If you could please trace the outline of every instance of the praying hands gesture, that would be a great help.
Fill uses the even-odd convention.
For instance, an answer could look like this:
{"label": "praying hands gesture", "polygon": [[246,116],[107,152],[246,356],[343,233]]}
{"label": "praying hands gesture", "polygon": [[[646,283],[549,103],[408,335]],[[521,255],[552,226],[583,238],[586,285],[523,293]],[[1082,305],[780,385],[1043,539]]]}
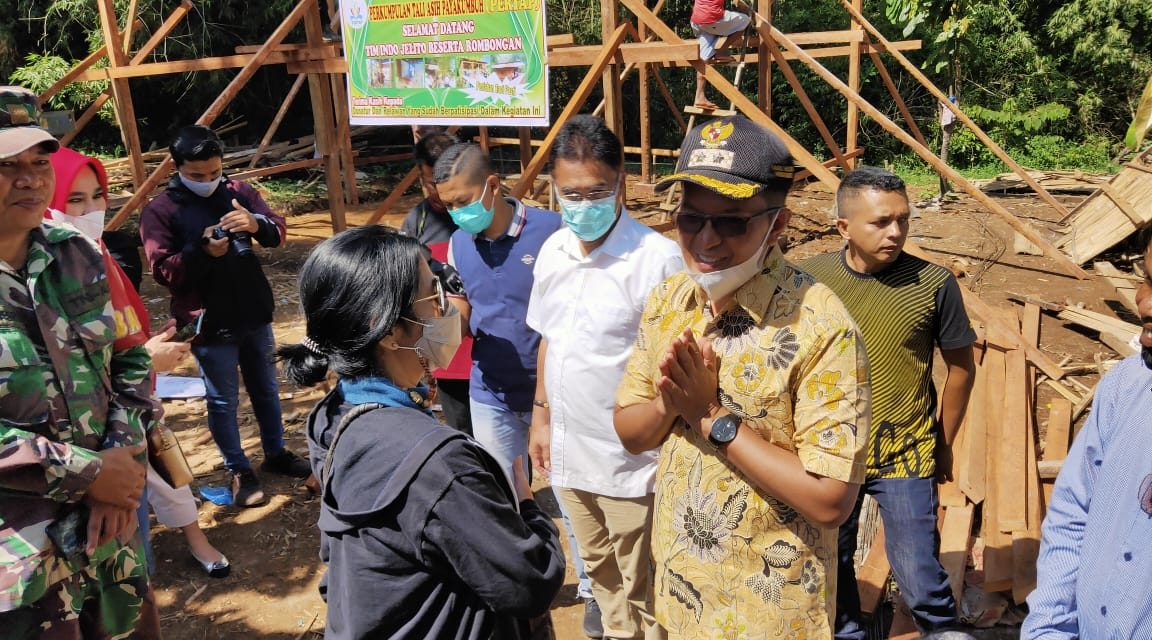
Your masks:
{"label": "praying hands gesture", "polygon": [[701,429],[704,421],[721,410],[717,399],[718,381],[716,357],[710,340],[696,338],[690,328],[685,330],[681,335],[674,339],[668,350],[659,363],[661,377],[657,384],[665,411],[673,415],[679,415],[695,429]]}

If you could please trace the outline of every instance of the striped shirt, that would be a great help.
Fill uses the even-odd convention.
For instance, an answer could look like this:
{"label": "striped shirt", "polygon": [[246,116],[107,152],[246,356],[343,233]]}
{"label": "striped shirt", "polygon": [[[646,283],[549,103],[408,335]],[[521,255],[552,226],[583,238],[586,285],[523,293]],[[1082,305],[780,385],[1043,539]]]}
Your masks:
{"label": "striped shirt", "polygon": [[872,387],[872,433],[868,448],[868,478],[907,478],[930,477],[935,473],[936,417],[937,396],[931,375],[933,348],[952,349],[967,347],[977,339],[965,311],[956,278],[946,269],[905,253],[880,272],[868,274],[854,271],[847,264],[842,251],[815,256],[799,265],[833,290],[846,306],[862,333],[869,362]]}
{"label": "striped shirt", "polygon": [[1090,416],[1075,438],[1057,479],[1042,530],[1042,543],[1037,565],[1037,587],[1027,599],[1030,613],[1019,636],[1025,640],[1061,640],[1079,638],[1090,640],[1152,639],[1152,549],[1152,454],[1148,448],[1152,433],[1152,373],[1136,354],[1122,361],[1100,381]]}

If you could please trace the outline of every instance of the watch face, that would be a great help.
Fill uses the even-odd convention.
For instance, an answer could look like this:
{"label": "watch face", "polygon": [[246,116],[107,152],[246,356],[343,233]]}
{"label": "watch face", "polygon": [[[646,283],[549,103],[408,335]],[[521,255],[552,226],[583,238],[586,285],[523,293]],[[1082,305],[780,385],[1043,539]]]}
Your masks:
{"label": "watch face", "polygon": [[718,445],[729,443],[735,438],[739,424],[739,419],[731,415],[727,415],[719,418],[713,422],[709,436],[709,440]]}

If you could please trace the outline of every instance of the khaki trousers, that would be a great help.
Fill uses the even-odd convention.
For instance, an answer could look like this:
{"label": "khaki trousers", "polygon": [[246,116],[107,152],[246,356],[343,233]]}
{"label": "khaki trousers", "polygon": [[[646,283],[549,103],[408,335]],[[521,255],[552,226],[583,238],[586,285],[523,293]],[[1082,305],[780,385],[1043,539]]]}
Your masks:
{"label": "khaki trousers", "polygon": [[652,614],[650,570],[650,535],[653,494],[638,498],[615,498],[573,489],[554,487],[555,492],[565,505],[587,574],[591,580],[594,596],[601,609],[605,639],[628,640],[634,639],[659,640],[665,637],[662,629],[656,622]]}

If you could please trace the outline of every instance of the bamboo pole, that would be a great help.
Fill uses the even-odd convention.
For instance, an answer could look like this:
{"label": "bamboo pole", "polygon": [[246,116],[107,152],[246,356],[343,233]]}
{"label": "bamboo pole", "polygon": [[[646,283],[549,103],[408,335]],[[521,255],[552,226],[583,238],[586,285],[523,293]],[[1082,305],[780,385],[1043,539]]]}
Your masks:
{"label": "bamboo pole", "polygon": [[259,144],[248,165],[249,170],[254,168],[271,142],[292,103],[302,87],[306,78],[305,74],[299,74],[293,84],[266,131]]}
{"label": "bamboo pole", "polygon": [[[224,109],[247,83],[271,53],[284,39],[302,18],[307,8],[315,5],[316,0],[301,0],[248,63],[205,111],[195,124],[210,126]],[[174,166],[171,156],[167,156],[108,223],[105,229],[112,230],[119,228],[129,216],[149,198],[152,192],[168,174]]]}
{"label": "bamboo pole", "polygon": [[771,37],[794,52],[803,62],[851,101],[857,104],[861,110],[915,152],[926,162],[964,190],[981,204],[1006,221],[1010,226],[1036,245],[1070,275],[1080,279],[1086,279],[1090,276],[1074,262],[1057,249],[1030,226],[1020,220],[986,195],[960,174],[943,162],[934,154],[849,87],[780,31],[758,16],[761,37]]}
{"label": "bamboo pole", "polygon": [[[768,116],[763,113],[755,103],[749,99],[722,74],[711,65],[698,60],[691,60],[691,64],[698,72],[703,74],[708,82],[719,91],[750,119],[770,130],[782,140],[792,154],[795,160],[833,191],[839,186],[839,179],[826,167]],[[627,7],[661,39],[667,42],[678,41],[679,37],[669,26],[648,10],[640,0],[620,0]]]}
{"label": "bamboo pole", "polygon": [[[806,91],[795,74],[790,64],[784,57],[777,44],[771,38],[762,40],[766,45],[771,55],[776,61],[780,69],[818,130],[822,138],[839,165],[846,170],[851,168],[851,160],[847,158],[836,141],[820,114],[811,101]],[[850,147],[849,152],[853,151],[855,147]]]}
{"label": "bamboo pole", "polygon": [[1034,179],[999,145],[994,141],[956,105],[951,103],[948,96],[931,82],[921,71],[902,54],[893,48],[891,43],[879,32],[849,0],[840,0],[842,5],[852,16],[855,22],[876,38],[878,45],[891,55],[940,102],[949,105],[948,107],[963,124],[967,127],[1002,161],[1007,165],[1031,187],[1045,202],[1052,206],[1062,215],[1068,215],[1068,209],[1053,197],[1049,192]]}
{"label": "bamboo pole", "polygon": [[864,42],[865,42],[870,57],[891,97],[895,102],[909,130],[919,143],[928,148],[927,142],[906,104],[881,57],[866,34]]}
{"label": "bamboo pole", "polygon": [[610,37],[605,40],[603,48],[560,115],[553,123],[543,142],[521,174],[520,178],[511,190],[511,196],[518,198],[523,197],[532,186],[534,180],[546,162],[552,146],[562,127],[584,104],[595,87],[598,79],[602,79],[605,72],[628,32],[629,24],[625,23],[617,27]]}

